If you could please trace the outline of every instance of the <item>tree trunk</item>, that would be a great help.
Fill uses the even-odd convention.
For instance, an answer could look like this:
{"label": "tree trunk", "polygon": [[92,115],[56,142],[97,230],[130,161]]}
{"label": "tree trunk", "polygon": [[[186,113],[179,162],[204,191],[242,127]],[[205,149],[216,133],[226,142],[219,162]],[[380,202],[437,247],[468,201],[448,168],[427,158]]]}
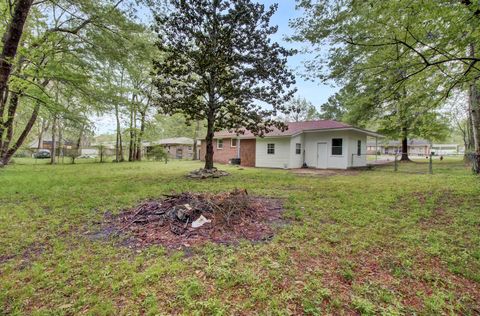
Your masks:
{"label": "tree trunk", "polygon": [[63,130],[63,126],[61,121],[60,119],[58,126],[58,145],[59,143],[58,149],[57,162],[60,162],[60,158],[62,158],[62,165],[64,162],[64,147]]}
{"label": "tree trunk", "polygon": [[473,150],[474,150],[473,132],[473,128],[471,114],[471,110],[470,101],[469,103],[468,112],[466,128],[465,132],[466,136],[466,140],[465,153],[470,152]]}
{"label": "tree trunk", "polygon": [[42,120],[41,128],[39,133],[38,142],[37,151],[41,149],[43,149],[43,145],[44,137],[45,132],[47,132],[49,128],[49,124],[48,124],[47,120],[43,119]]}
{"label": "tree trunk", "polygon": [[142,144],[144,132],[145,130],[146,110],[147,109],[140,111],[141,118],[140,125],[140,130],[137,143],[138,142],[136,154],[136,159],[137,161],[141,161],[142,159],[142,152],[143,148]]}
{"label": "tree trunk", "polygon": [[72,150],[71,156],[72,162],[72,164],[75,164],[75,158],[81,156],[81,152],[83,135],[85,127],[83,124],[80,129],[80,131],[79,135],[77,139],[76,145],[74,151]]}
{"label": "tree trunk", "polygon": [[[18,107],[19,99],[19,94],[13,93],[10,98],[9,103],[7,115],[7,119],[3,127],[0,127],[0,156],[4,156],[6,153],[13,138],[13,132],[14,126],[13,122]],[[3,139],[3,133],[6,129],[6,136],[4,141]]]}
{"label": "tree trunk", "polygon": [[193,160],[198,160],[198,155],[197,150],[198,152],[197,145],[197,141],[198,143],[197,137],[198,139],[199,125],[200,123],[197,119],[196,124],[196,125],[194,133],[193,152]]}
{"label": "tree trunk", "polygon": [[206,145],[205,164],[204,168],[208,170],[214,169],[213,168],[213,159],[214,153],[213,149],[214,127],[214,119],[213,115],[209,115],[207,121],[207,126]]}
{"label": "tree trunk", "polygon": [[50,162],[52,165],[55,164],[56,150],[56,134],[57,120],[57,116],[55,113],[53,117],[52,130],[52,136],[51,153]]}
{"label": "tree trunk", "polygon": [[119,111],[118,104],[115,104],[116,127],[116,145],[115,150],[116,158],[116,162],[123,162],[123,149],[121,132],[121,128],[119,115]]}
{"label": "tree trunk", "polygon": [[134,149],[135,151],[134,145],[135,141],[134,139],[135,135],[134,130],[134,115],[135,107],[133,103],[134,103],[134,94],[132,97],[132,103],[130,109],[130,124],[129,133],[130,137],[129,144],[129,156],[128,160],[131,162],[134,161]]}
{"label": "tree trunk", "polygon": [[[400,161],[410,161],[408,154],[408,138],[405,136],[403,136],[402,141],[402,150],[401,157]],[[407,130],[405,129],[404,129],[405,131]]]}
{"label": "tree trunk", "polygon": [[134,117],[134,121],[133,126],[134,130],[133,137],[134,135],[133,141],[132,160],[134,161],[138,160],[136,158],[137,149],[138,145],[138,141],[137,122],[137,109],[135,106]]}
{"label": "tree trunk", "polygon": [[7,91],[7,87],[12,68],[12,60],[15,58],[21,37],[23,33],[23,28],[34,0],[17,0],[14,9],[11,21],[8,25],[5,33],[3,37],[3,48],[0,57],[0,108],[3,108]]}
{"label": "tree trunk", "polygon": [[[116,125],[116,146],[115,150],[116,154],[116,162],[123,162],[124,160],[123,145],[121,131],[120,116],[119,105],[116,101],[115,103],[115,107]],[[121,73],[120,84],[120,88],[123,89],[124,79],[124,69],[122,69]],[[122,92],[120,96],[123,96]]]}
{"label": "tree trunk", "polygon": [[[0,100],[0,130],[3,129],[3,122],[5,111],[5,106],[7,102],[9,94],[8,91],[8,87],[7,85],[6,91],[2,100]],[[0,147],[1,149],[1,144],[2,138],[0,134],[0,136]],[[1,131],[0,133],[1,135]]]}
{"label": "tree trunk", "polygon": [[23,143],[30,132],[37,119],[40,108],[40,102],[37,102],[32,113],[32,115],[26,125],[22,133],[19,137],[17,141],[6,153],[2,158],[2,161],[3,165],[7,165],[11,158],[20,147]]}
{"label": "tree trunk", "polygon": [[474,170],[476,173],[480,173],[480,108],[479,103],[480,105],[479,95],[477,89],[477,84],[476,79],[470,87],[470,100],[471,107],[470,112],[472,131],[474,150],[476,162]]}

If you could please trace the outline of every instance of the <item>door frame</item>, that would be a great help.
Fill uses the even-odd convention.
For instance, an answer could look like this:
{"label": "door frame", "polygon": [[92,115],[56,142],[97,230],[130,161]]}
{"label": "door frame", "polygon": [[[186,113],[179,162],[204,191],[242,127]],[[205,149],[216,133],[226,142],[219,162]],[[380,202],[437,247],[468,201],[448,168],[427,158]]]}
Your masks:
{"label": "door frame", "polygon": [[[326,141],[316,142],[317,145],[316,148],[317,153],[316,154],[317,158],[316,163],[316,168],[319,169],[328,169],[328,142]],[[320,158],[319,153],[319,147],[320,143],[321,145],[325,145],[326,150],[325,155],[325,166],[323,167],[319,167],[319,162]]]}

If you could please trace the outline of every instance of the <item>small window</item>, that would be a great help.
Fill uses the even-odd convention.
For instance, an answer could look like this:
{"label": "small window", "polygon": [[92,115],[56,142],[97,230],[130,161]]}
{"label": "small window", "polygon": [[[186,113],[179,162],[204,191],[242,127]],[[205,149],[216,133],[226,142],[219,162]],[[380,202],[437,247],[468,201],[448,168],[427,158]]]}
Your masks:
{"label": "small window", "polygon": [[231,147],[237,147],[237,139],[236,138],[232,138],[231,141]]}
{"label": "small window", "polygon": [[361,149],[362,145],[361,140],[358,140],[357,143],[357,156],[361,156]]}
{"label": "small window", "polygon": [[275,144],[267,144],[267,154],[273,154],[271,155],[275,154]]}
{"label": "small window", "polygon": [[332,155],[336,155],[339,156],[343,154],[343,139],[339,138],[335,139],[332,139]]}
{"label": "small window", "polygon": [[223,139],[217,139],[217,149],[223,149]]}
{"label": "small window", "polygon": [[296,143],[296,147],[295,151],[297,155],[300,155],[301,153],[301,143]]}

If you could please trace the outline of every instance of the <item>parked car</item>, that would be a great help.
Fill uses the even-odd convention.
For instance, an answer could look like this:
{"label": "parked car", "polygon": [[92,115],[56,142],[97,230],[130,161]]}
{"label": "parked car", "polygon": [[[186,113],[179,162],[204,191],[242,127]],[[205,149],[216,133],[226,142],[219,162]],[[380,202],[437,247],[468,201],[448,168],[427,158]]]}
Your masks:
{"label": "parked car", "polygon": [[34,154],[34,158],[40,159],[44,159],[51,158],[51,155],[49,150],[43,149]]}

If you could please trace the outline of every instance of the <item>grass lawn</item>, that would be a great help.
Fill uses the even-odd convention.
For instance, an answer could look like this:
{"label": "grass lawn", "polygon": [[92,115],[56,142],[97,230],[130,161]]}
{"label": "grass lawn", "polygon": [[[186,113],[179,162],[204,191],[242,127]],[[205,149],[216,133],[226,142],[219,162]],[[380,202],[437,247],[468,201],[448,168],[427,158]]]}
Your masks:
{"label": "grass lawn", "polygon": [[[229,177],[202,181],[185,179],[186,172],[201,166],[194,162],[95,164],[58,165],[32,164],[19,159],[16,164],[0,171],[0,314],[32,315],[138,315],[176,314],[195,315],[381,314],[388,315],[416,314],[427,315],[450,314],[478,315],[480,311],[480,179],[465,169],[456,167],[450,172],[447,162],[435,174],[394,173],[388,168],[334,176],[298,175],[282,170],[224,168],[233,174]],[[280,230],[271,242],[253,244],[245,242],[237,246],[207,245],[187,252],[166,250],[159,245],[139,251],[118,246],[111,240],[93,239],[89,233],[96,231],[106,211],[117,213],[123,208],[134,206],[139,201],[166,193],[186,191],[225,191],[244,187],[251,194],[284,198],[290,225]]]}

